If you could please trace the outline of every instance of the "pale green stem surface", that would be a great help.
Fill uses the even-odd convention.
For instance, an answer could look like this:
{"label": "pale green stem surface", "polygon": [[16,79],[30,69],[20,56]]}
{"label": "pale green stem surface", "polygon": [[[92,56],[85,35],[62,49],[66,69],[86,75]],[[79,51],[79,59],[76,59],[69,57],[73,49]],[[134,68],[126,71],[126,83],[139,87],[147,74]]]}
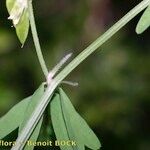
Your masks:
{"label": "pale green stem surface", "polygon": [[92,53],[98,48],[105,42],[109,39],[119,30],[125,25],[139,13],[144,9],[150,4],[150,0],[144,0],[134,8],[128,13],[120,20],[115,24],[106,32],[99,38],[93,43],[83,51],[57,75],[52,81],[50,85],[49,85],[41,99],[41,100],[37,107],[31,116],[31,117],[24,128],[21,133],[17,139],[17,144],[11,149],[14,150],[22,150],[22,149],[24,146],[24,144],[28,139],[45,110],[51,99],[53,93],[55,89],[66,76],[73,70],[84,60]]}
{"label": "pale green stem surface", "polygon": [[32,33],[33,37],[33,39],[36,51],[38,58],[39,61],[43,72],[45,76],[45,78],[46,78],[48,74],[48,70],[45,63],[42,52],[41,47],[40,45],[38,36],[36,27],[34,15],[33,10],[32,1],[29,0],[29,16],[31,28]]}

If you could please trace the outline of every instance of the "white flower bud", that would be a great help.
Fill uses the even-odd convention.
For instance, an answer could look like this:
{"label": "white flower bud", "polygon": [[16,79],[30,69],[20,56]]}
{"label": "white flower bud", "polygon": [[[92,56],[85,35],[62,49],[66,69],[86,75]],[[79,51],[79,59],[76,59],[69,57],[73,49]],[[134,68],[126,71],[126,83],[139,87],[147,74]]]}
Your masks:
{"label": "white flower bud", "polygon": [[19,22],[22,15],[25,9],[27,9],[28,6],[27,1],[28,0],[16,0],[16,2],[15,2],[13,7],[10,12],[10,16],[7,18],[13,21],[13,25],[16,26]]}

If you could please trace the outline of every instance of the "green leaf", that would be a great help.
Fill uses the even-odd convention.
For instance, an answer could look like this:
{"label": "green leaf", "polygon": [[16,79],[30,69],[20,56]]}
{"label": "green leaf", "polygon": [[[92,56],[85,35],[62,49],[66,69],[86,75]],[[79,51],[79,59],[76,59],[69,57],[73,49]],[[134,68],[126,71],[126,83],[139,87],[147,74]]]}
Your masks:
{"label": "green leaf", "polygon": [[[43,96],[44,90],[44,84],[43,82],[40,86],[35,92],[31,98],[29,103],[28,104],[24,117],[24,121],[23,119],[22,123],[19,128],[19,134],[20,134],[22,129],[23,129],[30,117],[33,112],[37,106],[40,101],[41,97]],[[29,141],[33,142],[32,143],[37,141],[37,139],[39,135],[41,127],[43,120],[43,116],[38,123],[32,134],[29,139]],[[33,144],[29,145],[26,144],[26,147],[25,145],[24,150],[30,150],[34,149],[34,145]]]}
{"label": "green leaf", "polygon": [[[66,124],[64,118],[61,105],[60,100],[60,96],[59,94],[55,94],[55,95],[50,105],[51,115],[52,123],[56,137],[58,141],[67,141],[71,140],[69,136]],[[61,150],[73,150],[75,149],[71,146],[60,146]]]}
{"label": "green leaf", "polygon": [[[71,103],[69,99],[62,89],[59,89],[59,96],[57,93],[57,97],[55,97],[51,103],[51,112],[52,122],[55,133],[58,140],[71,140],[76,141],[78,147],[77,149],[80,150],[84,150],[84,146],[86,146],[94,150],[100,149],[101,145],[98,139],[94,133],[90,128],[83,118],[79,115]],[[63,147],[59,147],[63,150],[64,150]],[[76,149],[74,146],[73,149]]]}
{"label": "green leaf", "polygon": [[[64,112],[68,113],[68,121],[70,118],[70,121],[73,127],[74,131],[76,134],[76,136],[78,139],[80,141],[88,147],[95,150],[100,148],[101,146],[100,142],[99,141],[99,140],[95,134],[91,129],[86,122],[79,114],[75,109],[71,103],[69,99],[65,93],[61,88],[59,88],[60,96],[61,99],[60,99],[63,105]],[[79,131],[78,133],[75,131]]]}
{"label": "green leaf", "polygon": [[14,130],[18,128],[18,127],[21,123],[23,119],[25,111],[29,102],[31,97],[28,97],[17,104],[10,110],[9,111],[9,112],[2,117],[0,119],[0,139],[2,139],[3,138]]}
{"label": "green leaf", "polygon": [[144,12],[137,25],[136,29],[136,33],[139,34],[143,33],[150,25],[150,6],[148,6],[146,10]]}
{"label": "green leaf", "polygon": [[[11,13],[12,9],[16,10],[14,11],[14,15],[16,12],[16,17],[13,17],[17,19],[16,20],[20,20],[19,21],[16,25],[13,26],[16,28],[16,33],[22,45],[23,44],[24,44],[28,35],[29,29],[29,19],[28,8],[25,8],[21,9],[20,6],[19,2],[18,5],[16,0],[6,0],[6,6],[9,13],[11,16],[12,11]],[[15,19],[12,19],[13,21],[14,23],[15,21]],[[24,11],[21,11],[22,9]],[[19,10],[20,8],[21,10]],[[18,14],[17,12],[18,10]]]}
{"label": "green leaf", "polygon": [[22,17],[21,17],[19,22],[16,26],[16,32],[19,39],[22,45],[23,44],[24,44],[27,38],[29,30],[29,24],[28,11],[24,11]]}

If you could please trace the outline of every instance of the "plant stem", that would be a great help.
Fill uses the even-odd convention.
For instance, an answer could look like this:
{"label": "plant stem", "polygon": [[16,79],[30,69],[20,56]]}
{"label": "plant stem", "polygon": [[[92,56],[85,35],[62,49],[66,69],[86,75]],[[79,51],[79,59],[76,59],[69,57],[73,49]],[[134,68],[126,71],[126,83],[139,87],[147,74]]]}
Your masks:
{"label": "plant stem", "polygon": [[84,60],[99,47],[105,42],[109,39],[119,30],[125,25],[139,13],[144,9],[150,4],[150,0],[144,0],[134,8],[128,13],[120,20],[115,24],[106,32],[99,38],[82,52],[68,65],[53,79],[50,85],[49,85],[41,99],[40,103],[38,105],[31,116],[26,125],[17,139],[16,143],[18,143],[11,149],[14,150],[21,150],[24,146],[25,143],[28,139],[32,132],[36,126],[36,125],[40,119],[50,101],[53,93],[55,89],[64,78],[73,70]]}
{"label": "plant stem", "polygon": [[102,35],[94,42],[84,50],[72,61],[56,76],[55,80],[59,81],[60,82],[73,70],[83,61],[91,54],[97,49],[104,43],[108,40],[124,26],[138,14],[150,4],[150,0],[144,0],[140,3],[116,23],[108,30]]}
{"label": "plant stem", "polygon": [[41,47],[39,41],[38,35],[37,32],[35,21],[33,10],[32,2],[33,1],[29,0],[28,5],[29,3],[29,16],[31,28],[33,39],[37,55],[41,66],[43,72],[46,78],[48,74],[48,70],[45,63],[42,52]]}

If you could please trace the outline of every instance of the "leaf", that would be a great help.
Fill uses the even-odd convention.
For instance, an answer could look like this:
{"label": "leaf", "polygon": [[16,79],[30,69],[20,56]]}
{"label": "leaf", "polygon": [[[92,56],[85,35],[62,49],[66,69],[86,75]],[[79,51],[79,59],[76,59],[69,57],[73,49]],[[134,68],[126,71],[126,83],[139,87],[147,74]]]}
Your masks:
{"label": "leaf", "polygon": [[[76,141],[76,142],[78,146],[77,150],[82,150],[86,149],[83,147],[86,146],[94,150],[100,149],[101,145],[98,139],[94,133],[90,128],[83,118],[77,113],[75,109],[71,103],[69,99],[62,89],[59,89],[59,97],[58,95],[56,99],[55,97],[51,103],[51,112],[52,122],[55,133],[58,140],[67,140],[66,135],[70,141],[71,140]],[[76,149],[76,147],[73,147],[73,149]],[[64,150],[62,146],[61,148],[63,150]],[[66,134],[67,132],[67,136]]]}
{"label": "leaf", "polygon": [[[44,90],[44,84],[43,82],[40,86],[35,92],[31,98],[29,103],[28,104],[24,117],[24,118],[19,128],[19,134],[20,134],[22,129],[23,129],[30,117],[33,112],[40,101],[41,97],[43,96]],[[43,120],[43,116],[38,123],[32,134],[29,139],[29,141],[30,141],[33,143],[30,145],[25,144],[27,145],[24,147],[24,150],[30,150],[34,149],[34,145],[33,142],[36,142],[40,132],[41,127]]]}
{"label": "leaf", "polygon": [[139,34],[143,33],[150,25],[150,6],[148,6],[146,10],[144,12],[137,25],[136,29],[136,33]]}
{"label": "leaf", "polygon": [[[69,135],[68,134],[67,128],[65,122],[62,110],[60,100],[60,96],[59,94],[55,94],[55,95],[50,105],[51,115],[52,123],[56,137],[58,141],[69,141],[70,139]],[[71,146],[60,146],[61,150],[73,150],[75,149]]]}
{"label": "leaf", "polygon": [[28,13],[29,12],[25,11],[24,12],[21,18],[20,17],[20,21],[16,26],[16,32],[19,39],[22,45],[23,44],[24,44],[27,38],[29,30],[29,24]]}
{"label": "leaf", "polygon": [[2,117],[0,119],[0,139],[2,139],[3,138],[14,130],[17,129],[21,122],[22,122],[25,111],[29,102],[31,97],[28,97],[17,104],[7,113]]}
{"label": "leaf", "polygon": [[24,44],[28,35],[29,29],[29,23],[28,8],[26,8],[24,7],[25,3],[23,6],[23,2],[21,3],[20,3],[16,0],[6,0],[6,6],[8,11],[10,15],[9,19],[12,19],[15,29],[16,27],[16,32],[19,39],[22,45],[23,44]]}
{"label": "leaf", "polygon": [[42,83],[39,88],[35,91],[31,98],[30,103],[29,101],[28,105],[26,109],[26,113],[24,114],[24,118],[23,122],[20,127],[20,130],[25,126],[26,122],[30,117],[30,116],[40,101],[41,97],[43,96],[44,90],[44,83]]}
{"label": "leaf", "polygon": [[[60,98],[62,99],[60,99],[62,103],[65,106],[61,107],[64,109],[64,112],[68,113],[68,119],[70,119],[70,121],[73,127],[75,134],[76,132],[76,137],[78,137],[79,141],[80,141],[88,147],[95,150],[95,149],[99,149],[101,146],[100,142],[99,141],[99,140],[95,134],[91,129],[86,122],[79,114],[75,109],[71,103],[69,99],[65,93],[61,88],[59,88]],[[75,131],[79,131],[78,133]]]}

